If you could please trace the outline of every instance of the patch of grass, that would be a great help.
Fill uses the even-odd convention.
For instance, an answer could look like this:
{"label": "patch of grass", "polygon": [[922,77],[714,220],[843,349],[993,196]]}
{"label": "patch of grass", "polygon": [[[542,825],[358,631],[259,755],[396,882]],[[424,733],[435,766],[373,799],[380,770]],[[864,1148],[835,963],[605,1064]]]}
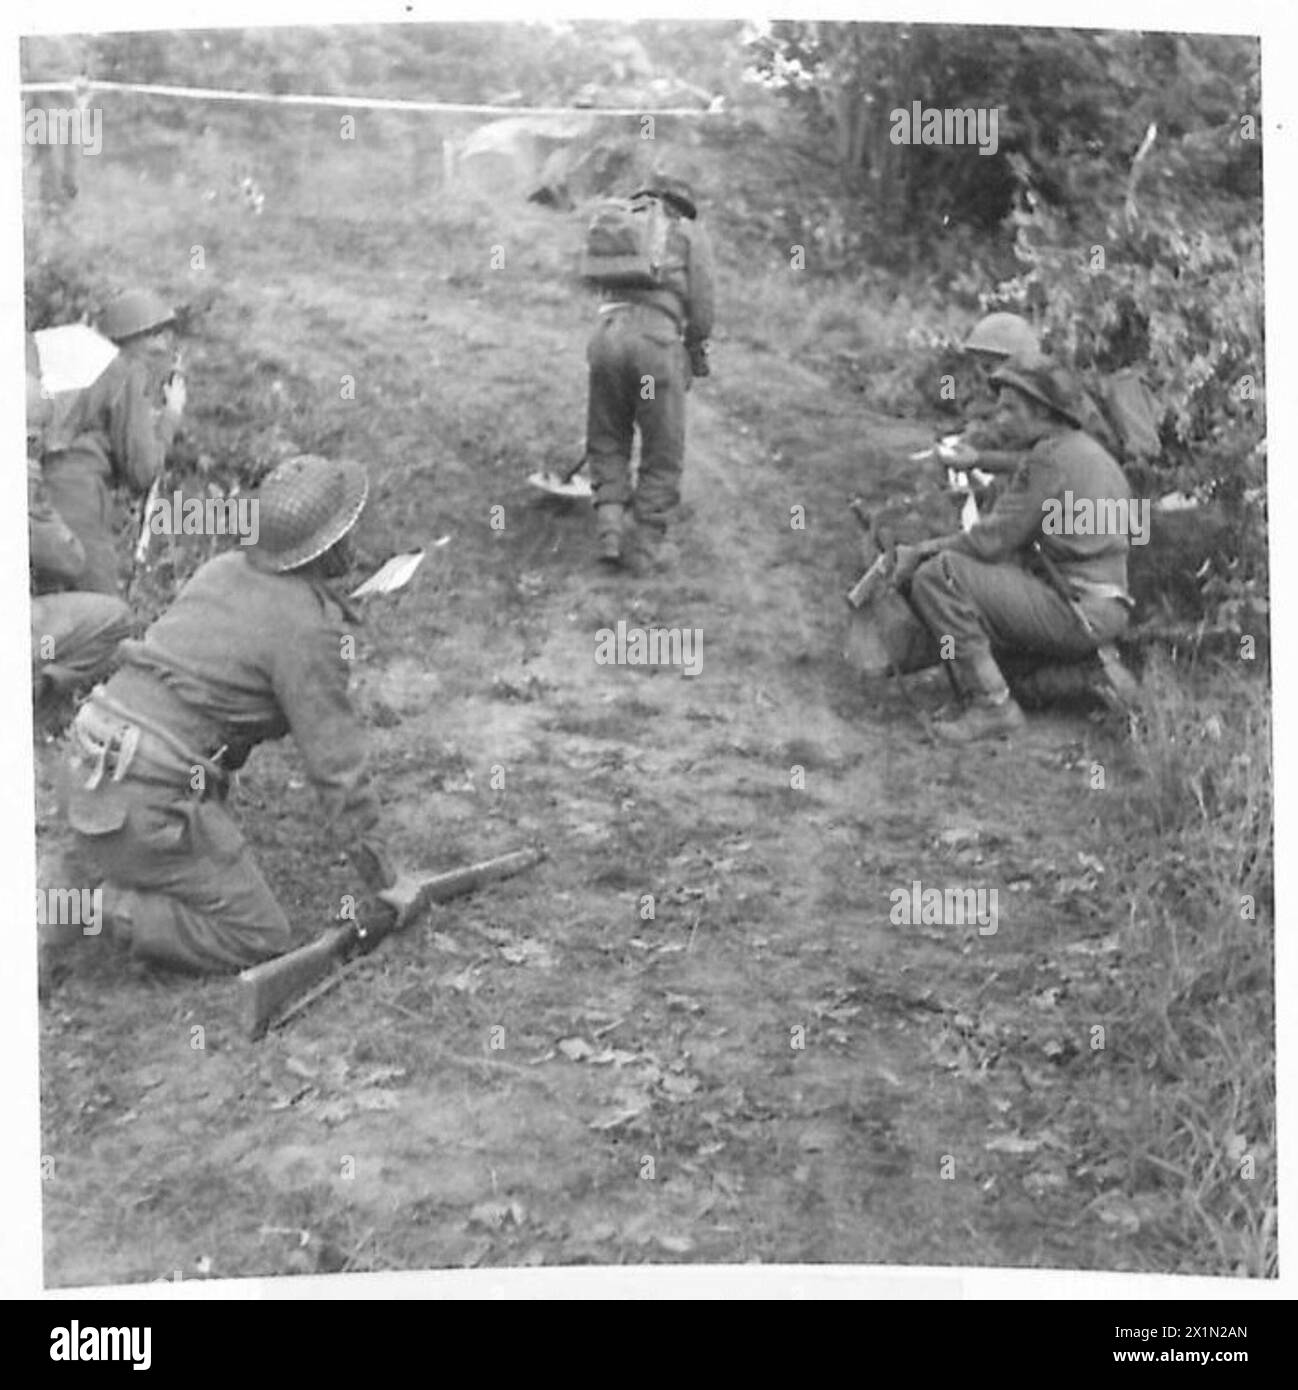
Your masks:
{"label": "patch of grass", "polygon": [[1194,1251],[1185,1268],[1273,1278],[1277,1270],[1274,997],[1273,815],[1268,687],[1264,680],[1223,667],[1192,676],[1157,658],[1145,673],[1145,711],[1131,741],[1135,780],[1119,812],[1128,830],[1120,869],[1130,913],[1121,937],[1124,959],[1116,1011],[1128,1036],[1124,1050],[1142,1071],[1146,1102],[1122,1132],[1135,1187],[1156,1187],[1171,1197],[1178,1244]]}

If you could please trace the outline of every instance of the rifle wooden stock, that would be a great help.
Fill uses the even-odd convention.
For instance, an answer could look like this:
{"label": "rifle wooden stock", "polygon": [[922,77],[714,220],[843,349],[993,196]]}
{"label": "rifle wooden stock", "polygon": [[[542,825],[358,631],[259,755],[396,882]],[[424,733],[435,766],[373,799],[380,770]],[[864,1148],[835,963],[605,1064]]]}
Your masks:
{"label": "rifle wooden stock", "polygon": [[[244,1023],[249,1038],[259,1038],[289,1002],[334,970],[337,963],[358,949],[370,950],[396,927],[396,916],[391,913],[388,921],[369,926],[348,923],[328,930],[313,942],[241,972],[238,978]],[[436,875],[420,882],[414,900],[404,916],[406,925],[433,903],[474,892],[483,885],[510,877],[539,863],[545,854],[536,848],[516,851]]]}

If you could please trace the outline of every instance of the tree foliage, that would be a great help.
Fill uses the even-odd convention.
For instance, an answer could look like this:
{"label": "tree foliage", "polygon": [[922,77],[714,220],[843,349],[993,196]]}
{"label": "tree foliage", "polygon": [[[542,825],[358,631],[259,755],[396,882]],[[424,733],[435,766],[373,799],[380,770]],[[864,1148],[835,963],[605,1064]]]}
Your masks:
{"label": "tree foliage", "polygon": [[[754,75],[784,98],[832,151],[856,236],[850,258],[891,266],[959,310],[1015,309],[1035,322],[1049,351],[1084,373],[1139,365],[1164,407],[1162,482],[1224,499],[1240,512],[1235,571],[1215,579],[1221,602],[1253,601],[1265,577],[1263,297],[1261,196],[1260,53],[1256,40],[1220,36],[797,21],[774,23],[753,34],[748,45]],[[916,102],[927,108],[997,108],[999,142],[991,157],[965,147],[892,143],[891,114]],[[951,342],[934,345],[949,367]]]}

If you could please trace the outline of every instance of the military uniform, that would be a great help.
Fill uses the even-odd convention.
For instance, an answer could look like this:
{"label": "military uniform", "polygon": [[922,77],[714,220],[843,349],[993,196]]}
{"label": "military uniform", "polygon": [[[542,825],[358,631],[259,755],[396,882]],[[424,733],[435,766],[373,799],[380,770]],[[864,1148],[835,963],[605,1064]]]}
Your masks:
{"label": "military uniform", "polygon": [[80,540],[85,550],[85,566],[80,582],[81,588],[113,595],[119,591],[112,490],[117,485],[136,493],[145,493],[160,473],[175,429],[174,417],[150,405],[148,372],[143,363],[123,352],[116,357],[93,384],[72,398],[66,412],[51,428],[43,464],[46,484],[53,505]]}
{"label": "military uniform", "polygon": [[[185,970],[234,970],[280,953],[291,945],[290,925],[226,806],[229,778],[257,743],[291,733],[322,803],[322,824],[350,847],[379,819],[368,770],[362,728],[350,704],[345,646],[350,612],[314,568],[268,568],[251,549],[226,552],[202,566],[141,641],[123,644],[121,669],[92,693],[73,726],[75,748],[66,793],[67,817],[76,835],[76,849],[104,875],[104,914],[114,933],[141,956]],[[262,500],[260,544],[275,537],[276,520]],[[359,513],[364,493],[341,497],[335,511]],[[300,463],[328,464],[315,458],[282,464],[271,479]]]}
{"label": "military uniform", "polygon": [[[992,512],[970,530],[932,543],[939,550],[916,570],[910,586],[910,601],[935,637],[952,637],[957,671],[966,662],[975,688],[992,650],[1024,651],[1065,658],[1084,657],[1126,630],[1130,605],[1127,595],[1127,535],[1051,534],[1043,529],[1049,503],[1063,504],[1065,492],[1071,492],[1075,511],[1087,498],[1093,501],[1131,499],[1127,482],[1115,460],[1084,432],[1073,429],[1039,441]],[[1053,562],[1095,627],[1093,635],[1085,634],[1067,602],[1031,568],[1034,541]]]}
{"label": "military uniform", "polygon": [[[685,396],[693,376],[687,344],[707,340],[713,329],[714,297],[712,249],[704,227],[671,211],[661,288],[608,290],[599,311],[599,322],[588,343],[589,387],[586,446],[601,528],[617,532],[620,509],[633,505],[635,520],[658,534],[665,532],[670,513],[679,503],[685,439]],[[632,489],[630,464],[635,427],[641,431],[641,459],[637,485]],[[646,397],[645,378],[652,379],[652,397]]]}
{"label": "military uniform", "polygon": [[114,595],[78,591],[85,568],[85,553],[81,542],[51,504],[38,461],[28,459],[29,550],[32,591],[31,610],[32,674],[38,697],[47,689],[67,690],[93,682],[108,671],[120,643],[131,635],[131,614],[126,604]]}

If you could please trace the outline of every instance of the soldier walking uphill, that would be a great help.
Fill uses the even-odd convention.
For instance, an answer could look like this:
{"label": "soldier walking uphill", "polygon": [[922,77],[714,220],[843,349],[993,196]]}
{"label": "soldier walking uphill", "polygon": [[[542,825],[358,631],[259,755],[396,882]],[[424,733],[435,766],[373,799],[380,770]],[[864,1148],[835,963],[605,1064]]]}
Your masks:
{"label": "soldier walking uphill", "polygon": [[65,809],[75,836],[75,854],[103,877],[103,918],[110,935],[140,957],[190,971],[232,971],[283,952],[292,944],[288,922],[226,805],[230,777],[258,743],[291,733],[322,803],[322,825],[350,855],[370,887],[374,873],[361,866],[385,862],[364,839],[378,821],[377,801],[368,777],[363,730],[348,700],[347,621],[355,615],[328,585],[350,565],[349,536],[365,504],[369,484],[361,466],[304,455],[277,466],[260,487],[258,544],[224,553],[204,564],[141,640],[122,644],[122,668],[92,693],[75,720]]}
{"label": "soldier walking uphill", "polygon": [[[1023,652],[1068,659],[1085,658],[1126,630],[1131,603],[1127,592],[1128,534],[1096,534],[1093,525],[1078,535],[1052,524],[1052,517],[1076,514],[1089,503],[1097,516],[1130,499],[1128,484],[1116,460],[1082,430],[1066,378],[1041,364],[1026,366],[1012,361],[991,376],[1001,391],[1005,423],[1016,435],[1034,440],[1030,453],[991,513],[969,530],[898,548],[893,583],[905,593],[930,634],[933,661],[950,655],[948,671],[964,708],[959,717],[935,727],[944,740],[956,742],[1008,734],[1025,720],[1005,681],[995,653]],[[1090,622],[1084,629],[1068,599],[1042,573],[1048,565]]]}
{"label": "soldier walking uphill", "polygon": [[[713,329],[714,291],[711,247],[688,184],[663,174],[625,203],[607,203],[593,221],[582,268],[587,280],[601,289],[600,320],[588,343],[589,382],[587,450],[595,496],[600,559],[614,565],[622,563],[630,519],[637,523],[635,560],[660,565],[669,562],[666,534],[670,515],[679,502],[685,443],[685,397],[693,376],[706,372],[705,344]],[[641,464],[634,492],[629,472],[635,428],[641,432]]]}
{"label": "soldier walking uphill", "polygon": [[113,539],[113,485],[143,495],[159,475],[187,401],[184,380],[175,374],[161,385],[162,409],[155,409],[151,401],[172,357],[174,312],[163,300],[148,291],[130,291],[107,305],[98,326],[121,350],[100,376],[74,397],[64,417],[54,422],[47,443],[43,472],[52,503],[77,537],[85,550],[85,566],[78,585],[85,590],[111,594],[118,592],[117,563]]}

